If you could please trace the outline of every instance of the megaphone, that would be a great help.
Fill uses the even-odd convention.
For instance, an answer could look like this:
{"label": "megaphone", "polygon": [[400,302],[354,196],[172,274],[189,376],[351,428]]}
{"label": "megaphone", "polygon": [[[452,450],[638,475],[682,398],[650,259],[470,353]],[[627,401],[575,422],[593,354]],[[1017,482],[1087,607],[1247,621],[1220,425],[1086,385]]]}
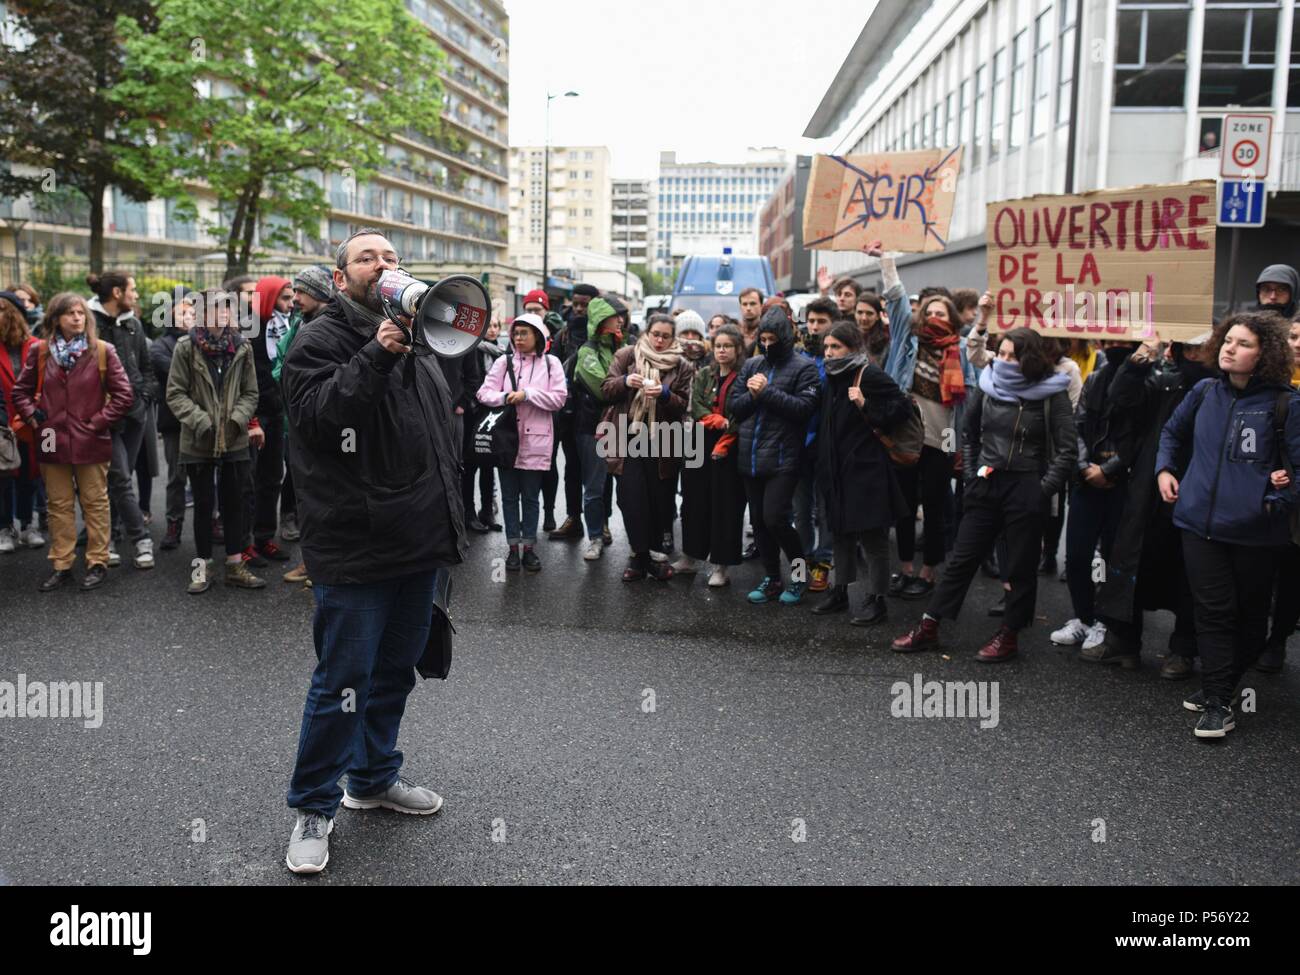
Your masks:
{"label": "megaphone", "polygon": [[431,286],[414,278],[404,270],[385,269],[378,282],[378,294],[386,315],[402,328],[415,355],[436,354],[445,358],[459,358],[474,349],[489,326],[491,303],[487,290],[477,278],[467,274],[453,274]]}

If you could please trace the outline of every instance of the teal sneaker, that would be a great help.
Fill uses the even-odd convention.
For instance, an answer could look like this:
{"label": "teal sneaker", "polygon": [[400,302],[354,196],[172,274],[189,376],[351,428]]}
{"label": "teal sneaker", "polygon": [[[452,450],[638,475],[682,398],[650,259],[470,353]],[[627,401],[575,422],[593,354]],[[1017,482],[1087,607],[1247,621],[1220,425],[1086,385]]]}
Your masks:
{"label": "teal sneaker", "polygon": [[777,598],[782,592],[783,587],[779,580],[771,576],[764,576],[756,588],[749,593],[747,598],[751,604],[761,604],[769,602]]}
{"label": "teal sneaker", "polygon": [[779,600],[781,604],[790,606],[798,604],[802,602],[808,586],[807,582],[792,582],[784,590],[780,595]]}

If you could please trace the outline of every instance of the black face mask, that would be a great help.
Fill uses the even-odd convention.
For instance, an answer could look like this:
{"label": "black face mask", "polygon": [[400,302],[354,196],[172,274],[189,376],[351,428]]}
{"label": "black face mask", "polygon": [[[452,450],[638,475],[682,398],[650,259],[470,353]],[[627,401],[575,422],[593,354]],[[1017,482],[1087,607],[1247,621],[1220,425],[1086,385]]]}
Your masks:
{"label": "black face mask", "polygon": [[807,352],[815,358],[819,358],[823,357],[823,335],[809,332],[804,338],[803,343]]}
{"label": "black face mask", "polygon": [[1186,384],[1190,386],[1203,379],[1208,378],[1214,375],[1214,371],[1199,362],[1194,362],[1179,355],[1177,362],[1177,369],[1182,375]]}

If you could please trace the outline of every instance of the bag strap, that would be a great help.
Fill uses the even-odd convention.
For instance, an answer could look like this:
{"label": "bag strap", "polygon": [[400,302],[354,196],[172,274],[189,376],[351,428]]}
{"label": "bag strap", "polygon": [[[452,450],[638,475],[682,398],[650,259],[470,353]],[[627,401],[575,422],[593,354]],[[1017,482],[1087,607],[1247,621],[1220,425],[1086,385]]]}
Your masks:
{"label": "bag strap", "polygon": [[1274,439],[1279,461],[1281,466],[1274,469],[1283,469],[1294,478],[1294,472],[1286,448],[1285,426],[1288,416],[1290,403],[1295,394],[1292,390],[1279,392],[1275,400],[1274,411]]}
{"label": "bag strap", "polygon": [[107,369],[107,347],[103,342],[96,340],[96,353],[98,370],[101,386],[101,390],[107,395],[106,375]]}
{"label": "bag strap", "polygon": [[34,400],[39,401],[42,395],[47,361],[49,353],[48,342],[42,341],[38,347],[37,372],[37,381]]}

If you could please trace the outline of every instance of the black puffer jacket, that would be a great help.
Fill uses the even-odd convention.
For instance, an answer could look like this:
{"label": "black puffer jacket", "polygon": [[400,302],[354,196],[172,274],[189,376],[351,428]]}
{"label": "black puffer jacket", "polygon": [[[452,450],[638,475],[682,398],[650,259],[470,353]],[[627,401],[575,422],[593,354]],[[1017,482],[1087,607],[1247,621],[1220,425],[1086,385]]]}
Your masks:
{"label": "black puffer jacket", "polygon": [[[794,331],[789,319],[781,308],[770,308],[760,321],[759,334],[772,331],[777,341],[764,353],[755,355],[746,361],[729,394],[728,411],[740,423],[738,461],[740,473],[755,478],[799,470],[810,417],[817,411],[821,397],[821,381],[815,361],[794,352]],[[748,380],[760,372],[767,376],[768,384],[757,398],[746,388]]]}
{"label": "black puffer jacket", "polygon": [[1133,350],[1124,346],[1105,350],[1104,357],[1085,382],[1075,414],[1078,444],[1077,470],[1081,473],[1091,464],[1098,465],[1107,479],[1113,483],[1123,479],[1131,468],[1135,452],[1137,415],[1134,411],[1118,408],[1108,393],[1120,366],[1127,361]]}
{"label": "black puffer jacket", "polygon": [[[149,349],[150,359],[158,387],[165,391],[174,351],[178,340],[187,333],[184,330],[168,326],[159,338],[152,342]],[[158,402],[157,428],[161,432],[180,431],[180,424],[168,406],[165,395]]]}
{"label": "black puffer jacket", "polygon": [[968,483],[972,483],[980,467],[987,465],[999,471],[1037,473],[1041,478],[1044,495],[1053,495],[1067,484],[1076,465],[1077,439],[1068,393],[1062,389],[1045,400],[1026,400],[1006,401],[988,396],[977,386],[968,397],[965,410],[962,452],[964,475]]}
{"label": "black puffer jacket", "polygon": [[450,396],[440,368],[432,357],[400,356],[383,349],[374,338],[376,327],[336,296],[294,339],[282,375],[288,410],[291,461],[305,563],[312,580],[328,584],[369,583],[461,563],[467,550],[460,482],[460,444],[452,442]]}

